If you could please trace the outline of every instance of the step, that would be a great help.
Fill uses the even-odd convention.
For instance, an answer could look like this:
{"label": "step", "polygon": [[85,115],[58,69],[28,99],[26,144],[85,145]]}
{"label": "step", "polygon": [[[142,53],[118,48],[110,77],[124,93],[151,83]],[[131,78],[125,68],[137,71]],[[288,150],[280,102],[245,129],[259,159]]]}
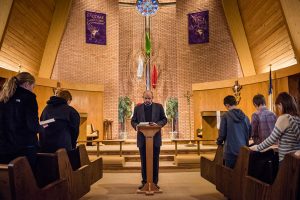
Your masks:
{"label": "step", "polygon": [[[125,144],[132,144],[136,145],[136,141],[138,140],[134,139],[126,139],[124,143]],[[162,144],[164,145],[168,145],[173,144],[172,140],[170,139],[162,139]]]}
{"label": "step", "polygon": [[[125,157],[125,162],[140,162],[140,155],[123,155],[124,159]],[[174,155],[160,155],[160,161],[174,161]]]}
{"label": "step", "polygon": [[[111,150],[105,149],[107,150],[101,150],[100,148],[100,156],[103,155],[119,155],[121,151],[113,149]],[[178,149],[177,152],[179,154],[196,154],[198,153],[197,149]],[[135,150],[122,150],[122,155],[139,155],[139,150],[137,149]],[[161,155],[175,155],[175,148],[174,150],[166,149],[167,150],[161,149],[160,154]],[[200,154],[209,153],[215,153],[216,149],[200,149]],[[95,155],[97,154],[97,150],[95,149],[88,149],[87,151],[89,155]]]}

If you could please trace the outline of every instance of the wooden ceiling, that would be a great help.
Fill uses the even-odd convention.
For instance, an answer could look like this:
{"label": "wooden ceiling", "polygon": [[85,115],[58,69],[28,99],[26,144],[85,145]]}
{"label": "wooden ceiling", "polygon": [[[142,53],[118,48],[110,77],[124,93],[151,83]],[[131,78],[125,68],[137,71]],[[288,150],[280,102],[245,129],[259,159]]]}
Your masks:
{"label": "wooden ceiling", "polygon": [[0,65],[17,71],[20,64],[23,70],[28,71],[34,74],[38,73],[46,42],[53,15],[55,4],[55,0],[14,0],[11,10],[10,16],[7,25],[3,38],[3,41],[0,52]]}
{"label": "wooden ceiling", "polygon": [[269,65],[272,65],[272,70],[278,69],[296,64],[295,55],[292,46],[284,16],[279,0],[238,0],[238,2],[240,13],[243,23],[247,38],[253,61],[255,68],[257,74],[269,71]]}
{"label": "wooden ceiling", "polygon": [[[55,8],[55,0],[14,0],[5,30],[4,30],[0,52],[0,65],[13,70],[17,71],[20,64],[22,69],[37,75],[39,71],[49,33],[49,31]],[[274,70],[296,64],[295,55],[283,12],[281,7],[280,0],[237,0],[240,13],[245,32],[255,69],[256,74],[262,73],[268,71],[271,63],[273,71]],[[162,3],[175,2],[175,0],[161,0]],[[135,2],[135,0],[119,0],[119,2]],[[8,2],[13,0],[1,0]],[[0,7],[0,12],[4,11]]]}

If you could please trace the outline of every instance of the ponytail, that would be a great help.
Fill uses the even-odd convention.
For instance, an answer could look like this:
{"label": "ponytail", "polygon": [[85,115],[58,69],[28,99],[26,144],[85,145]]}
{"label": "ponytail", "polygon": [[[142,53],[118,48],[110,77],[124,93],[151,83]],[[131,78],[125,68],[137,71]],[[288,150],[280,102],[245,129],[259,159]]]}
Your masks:
{"label": "ponytail", "polygon": [[33,84],[35,83],[35,79],[30,73],[26,72],[22,72],[18,74],[17,75],[10,78],[4,83],[2,90],[0,93],[0,102],[4,102],[5,103],[13,96],[16,91],[17,86],[24,84],[26,82],[30,83],[28,84]]}
{"label": "ponytail", "polygon": [[5,103],[12,97],[16,90],[17,86],[17,81],[16,77],[12,77],[6,81],[3,86],[2,90],[0,94],[0,102],[4,102]]}

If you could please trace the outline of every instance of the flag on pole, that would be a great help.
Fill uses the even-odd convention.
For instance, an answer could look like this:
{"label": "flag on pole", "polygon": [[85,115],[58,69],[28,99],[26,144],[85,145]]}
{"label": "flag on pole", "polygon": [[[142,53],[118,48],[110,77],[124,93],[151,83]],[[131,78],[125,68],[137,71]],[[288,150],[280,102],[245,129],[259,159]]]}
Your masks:
{"label": "flag on pole", "polygon": [[155,63],[153,67],[151,82],[152,84],[153,89],[154,88],[155,89],[157,85],[158,73]]}
{"label": "flag on pole", "polygon": [[143,60],[139,54],[138,61],[137,74],[137,78],[140,79],[142,78],[143,74],[143,67],[144,63]]}
{"label": "flag on pole", "polygon": [[269,109],[271,111],[273,111],[273,90],[272,79],[272,75],[271,66],[270,64],[269,78],[269,82],[268,93]]}
{"label": "flag on pole", "polygon": [[146,54],[148,56],[150,56],[151,50],[151,45],[150,36],[148,32],[146,32],[146,40],[145,44]]}

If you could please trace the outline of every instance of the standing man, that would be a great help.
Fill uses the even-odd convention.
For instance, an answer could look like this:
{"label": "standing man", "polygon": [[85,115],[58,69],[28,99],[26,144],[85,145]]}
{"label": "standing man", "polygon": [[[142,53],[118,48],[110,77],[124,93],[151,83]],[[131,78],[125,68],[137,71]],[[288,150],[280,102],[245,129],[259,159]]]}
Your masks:
{"label": "standing man", "polygon": [[[155,123],[162,127],[167,123],[167,119],[164,112],[163,106],[160,104],[152,102],[153,98],[153,94],[150,90],[146,90],[143,95],[144,103],[136,106],[134,112],[131,122],[132,127],[137,131],[137,126],[140,122],[144,122]],[[137,145],[139,149],[141,161],[142,179],[142,184],[137,188],[142,189],[147,182],[146,163],[146,148],[145,137],[142,132],[137,132]],[[159,189],[158,183],[159,161],[160,147],[162,143],[161,138],[161,131],[155,134],[153,144],[154,144],[153,149],[153,182],[157,187]]]}
{"label": "standing man", "polygon": [[249,139],[251,131],[251,127],[250,122],[247,116],[241,110],[236,107],[237,103],[234,96],[229,95],[224,98],[224,105],[228,111],[222,117],[219,132],[219,136],[217,140],[217,144],[220,145],[224,144],[224,154],[225,166],[232,168],[234,168],[235,163],[240,150],[240,147],[244,146],[248,146],[249,142]]}
{"label": "standing man", "polygon": [[252,131],[251,136],[254,142],[254,144],[259,144],[267,138],[272,132],[274,128],[276,121],[276,115],[272,112],[267,109],[265,99],[263,95],[259,94],[258,94],[253,97],[253,104],[255,107],[257,111],[252,114],[251,121]]}
{"label": "standing man", "polygon": [[48,153],[54,152],[60,148],[64,148],[68,151],[76,148],[76,143],[79,133],[80,117],[78,112],[74,108],[69,105],[72,101],[72,97],[71,93],[67,90],[62,90],[57,93],[56,97],[51,95],[50,100],[47,101],[47,105],[43,111],[40,118],[41,121],[48,120],[54,118],[55,122],[48,124],[44,126],[44,130],[40,134],[40,144],[42,152],[50,152]]}

